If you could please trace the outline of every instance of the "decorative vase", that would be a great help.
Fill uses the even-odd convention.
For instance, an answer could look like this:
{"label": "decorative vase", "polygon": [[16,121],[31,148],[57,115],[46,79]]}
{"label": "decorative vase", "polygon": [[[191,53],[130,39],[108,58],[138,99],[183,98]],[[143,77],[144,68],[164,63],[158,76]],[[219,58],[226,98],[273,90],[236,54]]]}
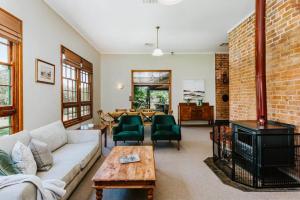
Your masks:
{"label": "decorative vase", "polygon": [[203,102],[202,98],[201,100],[198,100],[198,106],[202,106]]}

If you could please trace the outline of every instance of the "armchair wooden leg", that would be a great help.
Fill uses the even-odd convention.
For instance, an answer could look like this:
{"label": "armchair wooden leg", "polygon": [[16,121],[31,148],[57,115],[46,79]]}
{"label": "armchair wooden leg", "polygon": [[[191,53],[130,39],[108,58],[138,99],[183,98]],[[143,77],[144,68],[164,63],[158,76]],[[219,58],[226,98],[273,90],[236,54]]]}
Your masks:
{"label": "armchair wooden leg", "polygon": [[180,140],[178,140],[177,148],[179,152],[180,149]]}
{"label": "armchair wooden leg", "polygon": [[115,146],[117,146],[117,141],[115,141]]}
{"label": "armchair wooden leg", "polygon": [[153,140],[152,143],[153,149],[155,149],[155,142]]}

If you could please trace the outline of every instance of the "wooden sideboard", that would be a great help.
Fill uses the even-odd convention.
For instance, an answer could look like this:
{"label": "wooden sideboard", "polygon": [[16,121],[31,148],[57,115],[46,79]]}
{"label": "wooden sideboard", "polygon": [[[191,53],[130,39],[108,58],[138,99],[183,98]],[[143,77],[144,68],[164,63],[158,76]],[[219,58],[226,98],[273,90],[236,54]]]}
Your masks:
{"label": "wooden sideboard", "polygon": [[179,103],[178,110],[178,124],[181,125],[185,125],[181,123],[183,122],[192,121],[208,121],[208,124],[211,125],[213,124],[214,116],[214,107],[209,105],[209,103],[203,103],[202,106],[197,106],[196,103]]}

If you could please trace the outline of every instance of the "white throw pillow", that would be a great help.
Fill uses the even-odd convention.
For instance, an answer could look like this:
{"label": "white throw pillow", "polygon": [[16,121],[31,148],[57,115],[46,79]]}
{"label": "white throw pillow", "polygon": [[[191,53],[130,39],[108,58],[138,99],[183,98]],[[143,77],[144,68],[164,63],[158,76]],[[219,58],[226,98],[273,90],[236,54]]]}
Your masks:
{"label": "white throw pillow", "polygon": [[23,174],[28,174],[35,175],[37,171],[37,166],[32,153],[29,147],[26,146],[22,143],[18,141],[14,146],[12,152],[12,159],[15,164]]}

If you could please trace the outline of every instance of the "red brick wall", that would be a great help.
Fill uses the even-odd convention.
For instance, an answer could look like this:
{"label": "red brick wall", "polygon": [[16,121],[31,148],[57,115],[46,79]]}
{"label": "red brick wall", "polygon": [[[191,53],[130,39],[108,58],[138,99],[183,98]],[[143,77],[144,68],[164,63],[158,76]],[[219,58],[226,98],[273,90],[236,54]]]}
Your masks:
{"label": "red brick wall", "polygon": [[229,33],[229,68],[230,82],[229,86],[230,102],[230,120],[245,120],[256,119],[256,102],[255,79],[255,30],[254,17],[252,16],[247,19],[241,24]]}
{"label": "red brick wall", "polygon": [[[293,124],[297,126],[297,132],[300,132],[300,0],[267,0],[267,15],[266,19],[267,31],[267,89],[268,115],[268,119]],[[256,115],[255,86],[255,59],[254,54],[255,20],[254,16],[251,16],[229,33],[230,75],[230,119],[255,119]]]}
{"label": "red brick wall", "polygon": [[215,60],[216,88],[216,119],[229,119],[229,101],[225,102],[223,101],[222,96],[226,94],[229,95],[229,84],[223,82],[223,75],[226,74],[228,78],[229,76],[229,54],[216,54],[215,56]]}

